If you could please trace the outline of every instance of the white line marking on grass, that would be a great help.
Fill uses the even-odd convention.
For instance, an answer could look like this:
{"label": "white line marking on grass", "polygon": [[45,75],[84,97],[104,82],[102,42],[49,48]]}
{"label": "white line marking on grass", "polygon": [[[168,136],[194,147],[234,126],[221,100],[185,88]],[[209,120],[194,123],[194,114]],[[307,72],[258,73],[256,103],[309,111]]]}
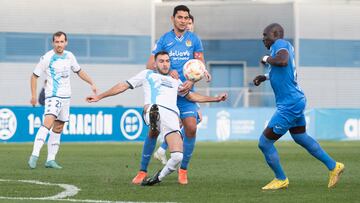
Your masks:
{"label": "white line marking on grass", "polygon": [[[0,181],[5,182],[19,182],[35,184],[39,185],[58,186],[66,190],[57,194],[53,196],[37,198],[38,199],[44,199],[48,200],[53,199],[61,199],[63,198],[75,196],[80,190],[79,188],[73,185],[65,184],[60,184],[44,182],[39,181],[35,180],[12,180],[0,179]],[[3,198],[2,196],[1,198]]]}
{"label": "white line marking on grass", "polygon": [[31,200],[50,201],[48,200],[57,201],[78,202],[95,203],[139,203],[141,202],[123,201],[111,201],[103,200],[75,199],[63,199],[65,198],[75,196],[80,190],[79,188],[73,185],[65,184],[60,184],[45,182],[43,182],[35,180],[14,180],[0,179],[0,182],[20,182],[33,184],[42,185],[54,186],[58,186],[66,190],[57,194],[53,196],[43,197],[10,197],[0,196],[0,199],[15,200]]}

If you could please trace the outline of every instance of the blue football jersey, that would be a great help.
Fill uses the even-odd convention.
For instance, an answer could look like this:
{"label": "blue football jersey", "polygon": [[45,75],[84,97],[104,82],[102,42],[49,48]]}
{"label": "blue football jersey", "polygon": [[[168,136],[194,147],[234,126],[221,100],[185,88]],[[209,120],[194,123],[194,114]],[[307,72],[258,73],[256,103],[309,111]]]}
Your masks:
{"label": "blue football jersey", "polygon": [[195,33],[191,32],[186,32],[180,37],[176,36],[175,32],[172,30],[163,35],[158,41],[155,46],[152,52],[155,56],[156,52],[165,51],[169,53],[171,65],[171,70],[175,70],[179,73],[181,82],[183,82],[186,80],[183,74],[183,65],[189,60],[194,58],[194,52],[203,52],[203,47],[200,39]]}
{"label": "blue football jersey", "polygon": [[275,95],[276,103],[277,107],[290,107],[305,98],[305,96],[301,89],[298,85],[297,80],[297,76],[295,64],[294,47],[287,40],[279,39],[274,42],[274,44],[270,47],[271,57],[275,57],[277,53],[281,50],[287,50],[289,57],[288,65],[286,67],[270,66],[270,70],[269,74],[271,85],[273,89]]}

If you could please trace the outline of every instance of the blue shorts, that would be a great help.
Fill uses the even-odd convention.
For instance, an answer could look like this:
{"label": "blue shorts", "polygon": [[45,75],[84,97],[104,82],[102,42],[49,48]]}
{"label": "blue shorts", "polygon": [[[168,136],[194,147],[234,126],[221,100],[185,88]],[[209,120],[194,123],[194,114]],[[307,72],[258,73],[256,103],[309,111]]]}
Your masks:
{"label": "blue shorts", "polygon": [[183,119],[189,117],[193,117],[198,118],[198,112],[199,108],[197,104],[194,102],[190,101],[183,97],[178,97],[177,105],[179,109],[180,113],[180,118]]}
{"label": "blue shorts", "polygon": [[273,132],[280,135],[284,135],[290,128],[301,126],[306,126],[306,122],[305,118],[304,111],[306,104],[306,100],[304,99],[302,100],[296,104],[285,108],[278,108],[276,112],[274,114],[269,122],[267,127],[269,128],[273,128]]}

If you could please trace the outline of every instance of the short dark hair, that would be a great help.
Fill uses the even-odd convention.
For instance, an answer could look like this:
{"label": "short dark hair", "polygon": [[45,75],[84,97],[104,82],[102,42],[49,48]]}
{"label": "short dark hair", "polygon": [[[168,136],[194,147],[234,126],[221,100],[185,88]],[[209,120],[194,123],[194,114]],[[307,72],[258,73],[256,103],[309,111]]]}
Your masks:
{"label": "short dark hair", "polygon": [[156,53],[155,56],[155,61],[159,55],[168,55],[169,57],[169,53],[165,51],[160,51]]}
{"label": "short dark hair", "polygon": [[189,13],[189,17],[192,21],[194,24],[194,16],[190,14]]}
{"label": "short dark hair", "polygon": [[65,41],[67,41],[67,37],[66,33],[62,32],[63,31],[59,31],[55,33],[54,32],[52,39],[54,43],[55,37],[60,37],[62,35],[66,36],[65,37]]}
{"label": "short dark hair", "polygon": [[173,11],[173,17],[175,17],[176,13],[179,11],[184,11],[189,13],[190,15],[190,10],[187,6],[183,5],[179,5],[175,7]]}

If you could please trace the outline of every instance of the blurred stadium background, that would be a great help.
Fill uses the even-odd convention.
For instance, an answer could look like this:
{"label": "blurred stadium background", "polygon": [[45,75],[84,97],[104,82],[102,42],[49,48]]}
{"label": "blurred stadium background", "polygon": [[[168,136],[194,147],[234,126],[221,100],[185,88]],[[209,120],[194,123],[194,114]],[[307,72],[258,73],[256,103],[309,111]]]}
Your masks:
{"label": "blurred stadium background", "polygon": [[[229,91],[230,97],[227,102],[219,104],[203,105],[204,121],[199,132],[200,140],[257,139],[274,109],[274,98],[269,82],[259,87],[252,86],[252,80],[255,75],[267,71],[259,63],[259,59],[266,51],[261,41],[263,28],[270,23],[277,22],[284,26],[286,38],[295,44],[299,83],[307,95],[309,130],[317,137],[323,139],[360,139],[360,79],[360,22],[360,1],[346,0],[301,0],[297,1],[275,0],[212,0],[176,1],[172,0],[156,1],[143,0],[129,1],[106,0],[102,1],[66,0],[50,4],[44,0],[27,1],[23,0],[1,0],[0,43],[0,85],[2,92],[0,96],[0,105],[10,107],[29,106],[30,93],[29,78],[40,56],[51,48],[51,34],[59,29],[69,34],[69,45],[67,49],[75,53],[81,66],[92,76],[101,90],[105,90],[120,81],[124,81],[144,68],[154,42],[165,32],[172,28],[170,20],[173,7],[179,4],[187,4],[195,18],[195,31],[202,39],[208,68],[214,77],[210,84],[202,81],[197,84],[198,91],[214,95],[221,91]],[[127,92],[122,95],[93,104],[88,104],[83,100],[90,92],[88,86],[80,80],[72,80],[72,105],[76,107],[142,107],[143,97],[141,88]],[[18,126],[34,125],[31,136],[39,125],[39,121],[31,123],[28,114],[36,110],[28,107],[25,121],[18,121]],[[128,129],[139,129],[141,120],[134,119]],[[216,123],[221,123],[228,127],[215,128]],[[208,136],[212,132],[219,132],[217,137]],[[9,136],[3,135],[3,140],[12,141]],[[34,119],[41,116],[41,109],[39,115],[33,115]],[[40,79],[38,84],[40,90],[42,84]],[[114,128],[118,128],[118,123],[114,123]],[[142,141],[143,132],[138,139]],[[92,114],[100,113],[92,110]]]}
{"label": "blurred stadium background", "polygon": [[[319,202],[357,202],[360,198],[355,188],[360,187],[358,170],[359,142],[337,142],[341,140],[360,140],[360,1],[356,0],[194,0],[188,1],[162,0],[64,0],[60,1],[38,0],[0,0],[0,143],[0,160],[4,163],[0,167],[1,178],[14,180],[31,179],[53,182],[63,182],[77,185],[83,188],[77,199],[98,199],[90,202],[101,202],[105,200],[209,202],[256,202],[267,201],[282,202],[292,200]],[[202,106],[203,120],[198,129],[198,141],[228,141],[232,142],[199,143],[192,162],[193,170],[190,175],[191,184],[187,187],[177,186],[175,176],[169,178],[169,186],[176,187],[177,193],[169,193],[168,186],[145,190],[131,185],[130,180],[138,169],[141,147],[141,143],[97,143],[106,141],[127,142],[144,140],[147,129],[140,118],[143,99],[142,89],[130,90],[123,94],[94,104],[85,103],[85,98],[91,91],[82,80],[72,79],[72,104],[70,122],[65,126],[62,142],[98,142],[94,143],[65,143],[59,155],[59,161],[66,167],[61,171],[49,171],[43,168],[31,171],[26,168],[26,162],[36,133],[41,124],[43,107],[30,107],[30,76],[40,57],[51,48],[52,33],[60,30],[67,33],[69,42],[67,49],[73,52],[81,65],[95,81],[102,92],[120,81],[124,81],[144,68],[154,43],[162,34],[172,28],[170,21],[173,7],[180,4],[187,4],[195,18],[195,31],[202,39],[207,67],[213,75],[212,83],[201,81],[197,84],[197,91],[213,95],[223,91],[230,92],[229,102]],[[294,179],[294,188],[286,193],[261,193],[259,188],[269,180],[271,176],[254,141],[242,140],[257,140],[275,109],[273,93],[269,84],[256,87],[252,85],[252,77],[267,70],[259,64],[259,58],[267,52],[261,41],[263,28],[274,21],[285,27],[285,37],[295,45],[297,62],[298,80],[307,97],[308,103],[306,117],[310,134],[319,140],[336,140],[321,142],[324,147],[347,165],[349,171],[342,188],[329,192],[325,186],[326,179],[325,170],[299,148],[294,149],[295,144],[286,142],[279,143],[280,153],[287,154],[284,167],[292,168],[289,173]],[[6,197],[42,197],[46,194],[53,194],[54,190],[45,186],[25,187],[16,183],[6,183],[0,178],[0,201],[9,202],[22,201]],[[229,167],[241,169],[235,175],[228,172]],[[159,168],[161,164],[155,163],[149,169]],[[39,92],[44,77],[38,83]],[[163,195],[153,195],[156,189]],[[38,202],[40,198],[27,201]]]}

